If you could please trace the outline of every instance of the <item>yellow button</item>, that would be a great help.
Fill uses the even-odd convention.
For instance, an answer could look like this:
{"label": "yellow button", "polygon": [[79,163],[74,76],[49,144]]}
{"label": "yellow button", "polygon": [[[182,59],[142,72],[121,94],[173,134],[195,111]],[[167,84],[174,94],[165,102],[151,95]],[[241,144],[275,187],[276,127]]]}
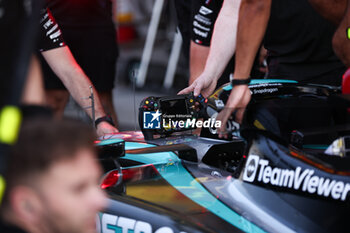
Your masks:
{"label": "yellow button", "polygon": [[190,99],[190,103],[194,102],[193,101],[193,99]]}
{"label": "yellow button", "polygon": [[145,101],[146,104],[149,104],[149,101]]}
{"label": "yellow button", "polygon": [[7,144],[13,144],[17,141],[17,136],[21,121],[22,118],[20,110],[17,107],[13,106],[5,106],[0,112],[0,142]]}
{"label": "yellow button", "polygon": [[0,204],[1,202],[1,201],[3,194],[5,190],[5,181],[1,175],[0,177]]}

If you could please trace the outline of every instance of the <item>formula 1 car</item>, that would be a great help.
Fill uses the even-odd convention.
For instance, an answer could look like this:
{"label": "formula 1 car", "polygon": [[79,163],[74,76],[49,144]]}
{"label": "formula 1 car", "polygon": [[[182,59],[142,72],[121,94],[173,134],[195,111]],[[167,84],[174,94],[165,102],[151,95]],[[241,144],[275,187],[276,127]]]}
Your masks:
{"label": "formula 1 car", "polygon": [[[252,99],[246,110],[244,120],[241,125],[231,120],[227,126],[231,136],[230,140],[221,140],[217,138],[215,117],[224,105],[233,86],[226,84],[207,99],[195,97],[191,95],[168,97],[149,97],[141,102],[139,117],[142,132],[124,132],[113,135],[110,139],[96,142],[99,148],[99,158],[105,171],[101,186],[109,194],[109,204],[107,209],[98,215],[98,231],[103,233],[128,232],[142,233],[239,232],[349,232],[350,200],[350,128],[348,124],[350,103],[347,97],[341,94],[339,89],[327,86],[302,84],[293,81],[279,80],[253,80],[249,87],[252,94]],[[193,133],[198,125],[202,127],[200,137]]]}

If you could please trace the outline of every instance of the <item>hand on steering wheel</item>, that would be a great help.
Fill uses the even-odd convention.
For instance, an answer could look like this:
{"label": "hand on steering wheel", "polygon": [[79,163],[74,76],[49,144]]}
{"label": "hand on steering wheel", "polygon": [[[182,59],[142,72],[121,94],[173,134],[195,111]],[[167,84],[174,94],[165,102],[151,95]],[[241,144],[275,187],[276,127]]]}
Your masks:
{"label": "hand on steering wheel", "polygon": [[205,98],[212,94],[216,87],[217,81],[217,80],[209,76],[204,73],[202,73],[190,86],[180,91],[178,94],[187,94],[191,92],[194,92],[194,96],[198,96],[200,93]]}

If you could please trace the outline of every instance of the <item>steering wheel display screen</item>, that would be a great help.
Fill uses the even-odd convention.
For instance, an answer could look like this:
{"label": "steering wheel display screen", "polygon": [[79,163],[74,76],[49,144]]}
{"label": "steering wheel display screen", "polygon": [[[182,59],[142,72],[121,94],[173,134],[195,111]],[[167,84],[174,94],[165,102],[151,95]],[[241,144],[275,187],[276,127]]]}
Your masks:
{"label": "steering wheel display screen", "polygon": [[181,131],[191,129],[193,128],[186,126],[186,123],[188,119],[192,119],[192,115],[190,113],[189,109],[187,108],[187,104],[185,99],[177,99],[175,100],[161,100],[160,103],[160,108],[161,108],[163,123],[162,121],[163,128],[167,131]]}
{"label": "steering wheel display screen", "polygon": [[181,115],[185,115],[189,114],[187,109],[186,102],[184,99],[181,99],[177,100],[161,101],[160,103],[163,116],[166,115],[171,116],[169,115],[174,115],[175,117]]}

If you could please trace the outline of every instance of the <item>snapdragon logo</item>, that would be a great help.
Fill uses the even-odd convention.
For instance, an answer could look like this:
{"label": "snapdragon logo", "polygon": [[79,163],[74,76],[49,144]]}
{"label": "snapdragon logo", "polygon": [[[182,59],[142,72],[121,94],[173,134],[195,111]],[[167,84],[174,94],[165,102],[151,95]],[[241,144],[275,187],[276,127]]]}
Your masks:
{"label": "snapdragon logo", "polygon": [[260,157],[256,155],[250,155],[247,160],[243,176],[243,180],[249,182],[253,182],[255,181],[260,182],[274,186],[287,188],[318,195],[319,196],[330,197],[336,200],[346,201],[348,195],[347,195],[350,190],[350,184],[328,178],[318,176],[314,175],[314,170],[310,169],[301,170],[303,169],[297,166],[295,170],[283,169],[269,166],[269,161],[264,159],[260,159]]}

